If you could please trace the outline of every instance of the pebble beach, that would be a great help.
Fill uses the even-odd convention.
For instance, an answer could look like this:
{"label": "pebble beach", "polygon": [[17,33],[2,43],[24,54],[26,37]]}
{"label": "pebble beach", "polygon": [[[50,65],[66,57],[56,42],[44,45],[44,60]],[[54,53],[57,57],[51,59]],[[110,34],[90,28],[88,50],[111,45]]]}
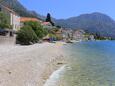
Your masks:
{"label": "pebble beach", "polygon": [[0,86],[43,86],[46,81],[55,70],[56,70],[64,64],[65,64],[65,59],[64,53],[62,47],[65,44],[62,42],[58,42],[60,43],[48,43],[36,44],[28,46],[13,45],[5,44],[4,43],[0,44]]}

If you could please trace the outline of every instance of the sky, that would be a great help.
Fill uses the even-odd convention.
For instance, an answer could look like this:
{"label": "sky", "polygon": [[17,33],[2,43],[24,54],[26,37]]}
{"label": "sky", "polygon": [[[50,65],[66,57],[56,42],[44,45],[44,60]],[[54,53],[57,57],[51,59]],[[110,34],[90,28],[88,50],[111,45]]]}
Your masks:
{"label": "sky", "polygon": [[115,20],[115,0],[18,0],[29,10],[33,10],[42,15],[46,16],[48,12],[49,13],[53,16],[51,17],[53,17],[57,19],[65,19],[71,17],[78,16],[78,15],[87,13],[100,12],[106,14]]}

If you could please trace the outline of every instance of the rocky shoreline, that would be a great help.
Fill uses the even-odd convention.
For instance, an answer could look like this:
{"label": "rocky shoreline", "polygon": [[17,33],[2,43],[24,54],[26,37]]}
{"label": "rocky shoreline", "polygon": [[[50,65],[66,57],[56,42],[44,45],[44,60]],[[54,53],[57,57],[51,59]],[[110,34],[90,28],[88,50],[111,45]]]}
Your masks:
{"label": "rocky shoreline", "polygon": [[66,63],[64,53],[62,47],[64,43],[62,42],[60,42],[58,43],[53,44],[49,43],[38,44],[27,46],[14,46],[0,45],[0,50],[1,48],[0,55],[0,85],[3,86],[43,86],[46,81],[52,73],[64,64]]}

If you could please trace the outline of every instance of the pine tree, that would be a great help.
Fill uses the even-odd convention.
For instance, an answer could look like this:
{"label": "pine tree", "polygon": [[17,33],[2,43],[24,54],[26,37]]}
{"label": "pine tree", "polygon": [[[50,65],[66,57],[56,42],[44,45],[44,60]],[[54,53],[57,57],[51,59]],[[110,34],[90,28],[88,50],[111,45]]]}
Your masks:
{"label": "pine tree", "polygon": [[49,12],[47,15],[46,22],[51,22],[51,17]]}
{"label": "pine tree", "polygon": [[54,25],[54,23],[52,22],[50,13],[47,14],[46,22],[50,22],[52,25],[53,27]]}

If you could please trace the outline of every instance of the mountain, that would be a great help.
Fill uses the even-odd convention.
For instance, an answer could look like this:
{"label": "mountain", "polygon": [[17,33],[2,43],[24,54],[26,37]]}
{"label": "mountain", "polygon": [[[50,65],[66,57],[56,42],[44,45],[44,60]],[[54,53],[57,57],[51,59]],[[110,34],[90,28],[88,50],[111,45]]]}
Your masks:
{"label": "mountain", "polygon": [[[40,19],[44,19],[45,17],[39,14],[34,11],[30,11],[23,6],[18,0],[2,0],[4,1],[0,0],[1,4],[2,4],[10,8],[11,9],[12,9],[21,16],[24,17],[22,16],[27,17],[35,17]],[[2,1],[2,2],[1,3],[1,1]]]}
{"label": "mountain", "polygon": [[[104,14],[96,12],[94,13],[88,14],[84,14],[79,16],[66,19],[60,19],[58,20],[54,18],[51,19],[56,23],[54,24],[61,26],[65,28],[80,29],[82,29],[90,33],[94,34],[98,33],[101,36],[105,36],[115,38],[115,21],[108,16]],[[21,16],[28,17],[35,17],[42,20],[45,20],[46,17],[39,14],[34,11],[31,11],[27,9],[17,0],[0,0],[0,3],[12,9],[16,12]]]}
{"label": "mountain", "polygon": [[97,33],[101,36],[105,36],[115,38],[115,21],[108,16],[104,14],[96,12],[94,13],[88,14],[84,14],[77,17],[74,17],[67,19],[64,20],[64,19],[57,20],[55,21],[57,25],[59,25],[65,28],[80,29],[82,29],[89,32],[90,33],[96,34]]}

